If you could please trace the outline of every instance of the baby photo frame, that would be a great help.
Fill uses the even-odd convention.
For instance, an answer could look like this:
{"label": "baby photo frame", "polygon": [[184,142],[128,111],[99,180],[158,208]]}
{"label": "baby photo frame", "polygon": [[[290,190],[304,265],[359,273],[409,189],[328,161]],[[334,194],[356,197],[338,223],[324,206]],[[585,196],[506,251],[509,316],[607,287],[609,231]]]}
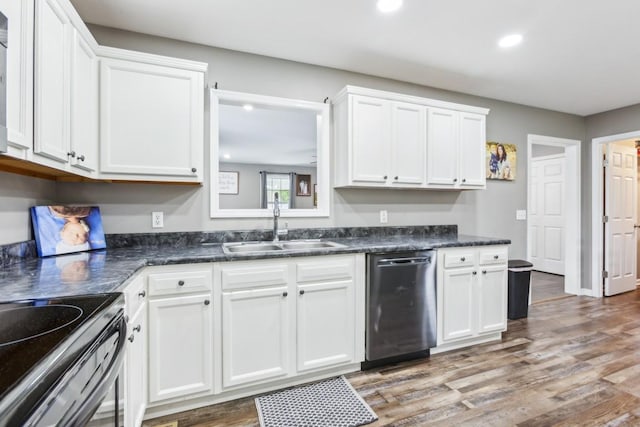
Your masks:
{"label": "baby photo frame", "polygon": [[52,206],[35,206],[31,208],[31,216],[38,253],[40,257],[70,253],[81,252],[96,249],[106,249],[106,244],[100,212],[97,206]]}

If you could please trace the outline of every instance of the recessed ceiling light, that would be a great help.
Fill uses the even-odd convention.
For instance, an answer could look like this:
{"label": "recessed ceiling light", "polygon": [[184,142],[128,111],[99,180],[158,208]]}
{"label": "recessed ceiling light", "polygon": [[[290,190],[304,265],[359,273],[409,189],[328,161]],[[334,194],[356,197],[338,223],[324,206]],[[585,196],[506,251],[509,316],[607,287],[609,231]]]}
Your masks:
{"label": "recessed ceiling light", "polygon": [[521,43],[524,37],[520,34],[512,34],[503,37],[498,41],[498,45],[503,48],[506,48],[515,46]]}
{"label": "recessed ceiling light", "polygon": [[254,107],[250,104],[244,104],[243,107],[246,111],[252,111]]}
{"label": "recessed ceiling light", "polygon": [[379,11],[385,13],[389,13],[394,12],[401,8],[402,4],[403,4],[403,0],[378,0],[377,3],[377,7]]}
{"label": "recessed ceiling light", "polygon": [[227,153],[225,153],[224,155],[223,153],[223,158],[226,159],[230,159],[231,156]]}

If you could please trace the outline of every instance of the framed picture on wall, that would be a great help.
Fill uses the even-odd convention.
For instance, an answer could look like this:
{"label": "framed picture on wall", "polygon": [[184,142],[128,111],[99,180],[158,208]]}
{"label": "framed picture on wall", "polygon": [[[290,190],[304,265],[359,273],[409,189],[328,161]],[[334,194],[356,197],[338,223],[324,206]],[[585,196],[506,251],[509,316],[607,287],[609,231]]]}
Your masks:
{"label": "framed picture on wall", "polygon": [[517,161],[516,148],[516,144],[505,144],[492,141],[488,141],[486,144],[486,167],[487,179],[509,181],[514,181],[516,176],[516,167]]}
{"label": "framed picture on wall", "polygon": [[218,194],[228,194],[235,195],[239,194],[239,172],[233,171],[219,171]]}
{"label": "framed picture on wall", "polygon": [[296,175],[296,196],[311,196],[311,175]]}

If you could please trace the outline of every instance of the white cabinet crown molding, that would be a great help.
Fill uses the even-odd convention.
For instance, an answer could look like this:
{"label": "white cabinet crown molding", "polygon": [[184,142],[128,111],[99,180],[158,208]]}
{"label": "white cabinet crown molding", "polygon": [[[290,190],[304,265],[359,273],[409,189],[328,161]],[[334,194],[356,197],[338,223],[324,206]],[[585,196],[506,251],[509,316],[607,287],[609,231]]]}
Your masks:
{"label": "white cabinet crown molding", "polygon": [[158,65],[177,68],[186,70],[206,73],[208,68],[208,64],[201,62],[165,56],[140,52],[117,48],[104,46],[97,46],[96,53],[101,57],[132,61],[154,65]]}
{"label": "white cabinet crown molding", "polygon": [[332,102],[337,103],[342,98],[348,95],[359,95],[372,97],[376,98],[409,103],[431,107],[443,108],[463,112],[467,112],[488,115],[491,109],[482,107],[478,107],[438,100],[411,95],[402,94],[374,89],[360,87],[358,86],[347,85],[335,96]]}

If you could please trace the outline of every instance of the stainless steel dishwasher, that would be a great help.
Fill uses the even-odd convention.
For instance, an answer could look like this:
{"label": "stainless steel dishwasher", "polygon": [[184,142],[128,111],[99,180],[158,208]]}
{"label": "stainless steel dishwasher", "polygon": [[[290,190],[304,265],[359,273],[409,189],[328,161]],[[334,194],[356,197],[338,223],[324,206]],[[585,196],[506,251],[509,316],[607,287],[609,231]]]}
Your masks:
{"label": "stainless steel dishwasher", "polygon": [[436,302],[435,251],[419,251],[417,252],[386,254],[371,254],[367,256],[367,305],[366,328],[366,360],[363,364],[363,369],[397,361],[429,355],[428,349],[436,345]]}

